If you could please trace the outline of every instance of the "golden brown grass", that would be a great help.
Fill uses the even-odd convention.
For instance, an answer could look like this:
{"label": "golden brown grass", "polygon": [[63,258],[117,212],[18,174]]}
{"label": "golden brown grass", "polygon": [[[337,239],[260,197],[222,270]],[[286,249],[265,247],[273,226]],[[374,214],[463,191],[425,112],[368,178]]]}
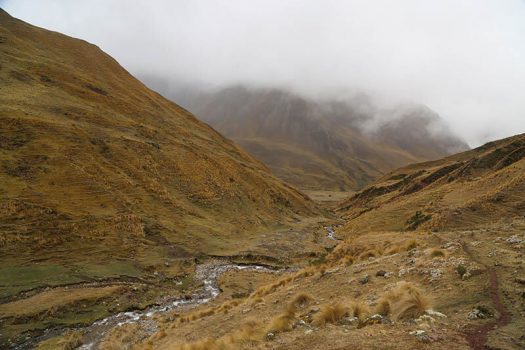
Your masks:
{"label": "golden brown grass", "polygon": [[250,344],[254,344],[262,340],[264,327],[259,322],[251,320],[248,320],[237,330],[216,339],[209,337],[196,341],[187,343],[174,345],[169,348],[172,350],[229,350],[233,349],[251,347]]}
{"label": "golden brown grass", "polygon": [[361,321],[362,321],[367,318],[370,314],[370,308],[367,304],[360,300],[357,300],[350,303],[351,313],[352,316],[356,317]]}
{"label": "golden brown grass", "polygon": [[317,313],[313,317],[313,324],[317,326],[321,326],[327,324],[325,323],[330,323],[334,324],[338,322],[343,318],[352,314],[352,310],[349,306],[342,303],[336,302],[337,303],[323,305]]}
{"label": "golden brown grass", "polygon": [[394,244],[386,248],[384,254],[387,255],[392,255],[400,252],[401,250],[401,248],[399,244]]}
{"label": "golden brown grass", "polygon": [[64,334],[58,337],[52,338],[39,343],[36,350],[72,350],[77,348],[82,345],[82,332],[78,331],[66,331]]}
{"label": "golden brown grass", "polygon": [[397,284],[395,288],[387,292],[380,298],[376,307],[375,312],[384,316],[389,315],[395,320],[404,320],[416,318],[422,315],[426,310],[431,308],[432,302],[430,297],[426,295],[422,289],[409,282],[404,281]]}
{"label": "golden brown grass", "polygon": [[303,271],[301,271],[291,276],[282,277],[275,282],[268,285],[261,286],[250,295],[249,298],[252,299],[265,296],[272,293],[285,286],[291,282],[300,278],[308,276],[314,273],[310,269],[306,269]]}
{"label": "golden brown grass", "polygon": [[122,286],[108,286],[110,287],[92,288],[58,288],[40,293],[28,298],[0,305],[0,315],[9,316],[33,315],[47,310],[51,310],[76,303],[77,302],[88,300],[96,300],[109,297],[122,290]]}
{"label": "golden brown grass", "polygon": [[442,257],[446,257],[446,252],[443,250],[439,248],[432,248],[427,252],[427,256],[433,259],[435,258]]}
{"label": "golden brown grass", "polygon": [[353,256],[349,255],[347,255],[341,260],[343,265],[348,266],[352,265],[354,263],[354,259]]}
{"label": "golden brown grass", "polygon": [[119,327],[112,328],[105,336],[99,345],[99,350],[119,350],[125,348],[130,344],[134,344],[141,340],[146,335],[137,323],[128,323],[130,324],[125,324]]}
{"label": "golden brown grass", "polygon": [[416,240],[415,239],[412,239],[405,241],[403,245],[404,250],[408,251],[413,249],[417,248],[418,244]]}
{"label": "golden brown grass", "polygon": [[377,249],[370,249],[360,254],[358,258],[360,260],[367,260],[370,258],[376,258],[381,255]]}
{"label": "golden brown grass", "polygon": [[271,320],[269,325],[267,329],[267,332],[277,333],[291,331],[292,329],[293,322],[295,318],[295,313],[291,310],[287,310],[279,315],[278,315]]}
{"label": "golden brown grass", "polygon": [[303,307],[310,302],[314,300],[314,299],[310,294],[303,292],[302,292],[295,295],[290,303],[292,305],[296,307]]}

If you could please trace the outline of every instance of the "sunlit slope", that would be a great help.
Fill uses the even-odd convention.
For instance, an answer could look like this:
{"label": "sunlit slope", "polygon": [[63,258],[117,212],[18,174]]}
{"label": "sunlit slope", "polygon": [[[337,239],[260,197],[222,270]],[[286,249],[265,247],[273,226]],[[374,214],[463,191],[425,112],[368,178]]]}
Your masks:
{"label": "sunlit slope", "polygon": [[63,263],[87,260],[98,263],[130,258],[137,264],[158,262],[164,256],[176,257],[204,253],[227,253],[239,250],[244,239],[271,226],[285,225],[300,217],[317,213],[313,204],[303,195],[271,175],[266,167],[182,108],[148,89],[99,48],[89,43],[29,25],[0,10],[0,232],[1,256],[19,263],[34,261]]}
{"label": "sunlit slope", "polygon": [[448,228],[467,228],[471,226],[502,221],[525,213],[525,135],[521,134],[513,137],[489,143],[476,149],[436,161],[411,165],[397,170],[386,175],[364,190],[360,192],[340,205],[339,212],[348,220],[347,229],[353,232],[365,230],[400,230],[422,228],[437,230]]}

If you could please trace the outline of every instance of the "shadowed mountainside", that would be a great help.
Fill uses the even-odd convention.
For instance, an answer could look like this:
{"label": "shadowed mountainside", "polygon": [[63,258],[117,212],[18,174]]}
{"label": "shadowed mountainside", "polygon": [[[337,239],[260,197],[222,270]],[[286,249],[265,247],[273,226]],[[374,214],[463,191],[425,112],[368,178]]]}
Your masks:
{"label": "shadowed mountainside", "polygon": [[[299,188],[314,190],[336,190],[343,191],[360,189],[388,171],[407,164],[440,158],[450,154],[468,149],[467,145],[451,133],[437,114],[422,106],[406,106],[397,110],[386,111],[377,109],[371,99],[363,95],[357,96],[349,101],[330,101],[318,102],[280,89],[254,89],[238,86],[211,92],[205,92],[189,89],[169,89],[169,85],[161,85],[158,80],[145,77],[145,81],[153,87],[178,101],[196,115],[236,142],[266,164],[277,176]],[[375,120],[375,114],[387,114],[384,121]]]}

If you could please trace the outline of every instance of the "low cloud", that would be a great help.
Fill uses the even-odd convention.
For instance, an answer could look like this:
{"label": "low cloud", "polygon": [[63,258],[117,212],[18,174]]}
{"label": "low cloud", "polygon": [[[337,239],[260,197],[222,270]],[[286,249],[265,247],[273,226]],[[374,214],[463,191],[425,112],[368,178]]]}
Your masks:
{"label": "low cloud", "polygon": [[363,91],[383,99],[422,103],[438,113],[473,146],[488,140],[525,132],[525,21],[525,2],[520,0],[494,1],[479,0],[403,1],[375,0],[348,1],[316,0],[311,1],[281,0],[181,0],[177,1],[99,0],[86,2],[65,0],[5,0],[0,5],[14,16],[37,25],[90,41],[115,57],[134,74],[164,77],[178,84],[201,84],[209,86],[223,86],[240,83],[264,87],[285,87],[312,97],[327,98]]}

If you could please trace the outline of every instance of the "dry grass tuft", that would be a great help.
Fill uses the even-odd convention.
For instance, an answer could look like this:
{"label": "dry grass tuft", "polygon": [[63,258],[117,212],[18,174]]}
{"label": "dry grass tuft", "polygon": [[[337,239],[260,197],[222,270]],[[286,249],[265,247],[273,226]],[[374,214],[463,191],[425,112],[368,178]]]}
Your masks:
{"label": "dry grass tuft", "polygon": [[245,348],[246,345],[250,345],[261,340],[263,335],[261,330],[262,328],[260,322],[249,320],[236,331],[230,334],[221,337],[217,339],[207,338],[194,342],[177,345],[172,349],[179,350],[228,350],[236,348]]}
{"label": "dry grass tuft", "polygon": [[229,337],[231,343],[240,342],[253,341],[258,341],[261,337],[261,333],[262,325],[258,322],[253,320],[249,320],[240,328],[241,329],[232,335],[234,336]]}
{"label": "dry grass tuft", "polygon": [[207,338],[193,343],[183,345],[180,349],[183,350],[216,350],[221,349],[221,348],[217,342],[217,341],[211,338]]}
{"label": "dry grass tuft", "polygon": [[375,313],[385,316],[389,315],[391,313],[390,300],[387,296],[382,296],[378,301],[378,303],[375,308]]}
{"label": "dry grass tuft", "polygon": [[338,322],[343,318],[351,315],[352,311],[350,307],[341,303],[336,303],[334,304],[326,304],[321,307],[320,311],[313,316],[313,324],[317,326],[321,326],[327,323],[332,323],[334,324]]}
{"label": "dry grass tuft", "polygon": [[386,248],[385,253],[385,255],[392,255],[400,252],[401,250],[401,248],[397,243]]}
{"label": "dry grass tuft", "polygon": [[102,340],[99,345],[99,349],[104,350],[119,350],[125,348],[130,344],[134,344],[142,340],[146,335],[139,325],[135,323],[130,323],[112,329],[106,334]]}
{"label": "dry grass tuft", "polygon": [[446,255],[445,251],[439,248],[433,248],[429,250],[427,254],[430,258],[446,257]]}
{"label": "dry grass tuft", "polygon": [[164,338],[167,335],[164,329],[162,329],[160,330],[154,334],[154,339],[157,340]]}
{"label": "dry grass tuft", "polygon": [[356,317],[361,321],[362,321],[367,318],[370,314],[370,309],[368,305],[362,301],[354,301],[350,304],[351,312],[352,316]]}
{"label": "dry grass tuft", "polygon": [[271,320],[270,324],[267,329],[267,332],[277,333],[291,331],[292,329],[293,322],[295,318],[295,314],[292,310],[288,310],[283,313],[275,317]]}
{"label": "dry grass tuft", "polygon": [[314,300],[314,299],[311,295],[307,293],[302,292],[295,295],[290,304],[299,307],[303,307],[309,303],[310,302]]}
{"label": "dry grass tuft", "polygon": [[404,320],[417,318],[423,314],[426,310],[431,308],[431,299],[427,296],[423,290],[408,282],[399,282],[396,287],[381,297],[376,308],[375,312],[384,315],[390,315],[395,320]]}
{"label": "dry grass tuft", "polygon": [[413,249],[417,248],[418,244],[416,240],[415,239],[412,239],[405,241],[403,245],[404,250],[408,251]]}
{"label": "dry grass tuft", "polygon": [[358,260],[367,260],[370,258],[376,258],[381,255],[378,250],[374,249],[370,249],[360,254],[358,258],[360,259]]}
{"label": "dry grass tuft", "polygon": [[258,296],[254,298],[253,298],[251,302],[252,306],[253,305],[261,304],[265,302],[263,297]]}
{"label": "dry grass tuft", "polygon": [[349,255],[347,255],[341,260],[343,265],[348,266],[352,265],[354,263],[354,259],[353,256]]}

